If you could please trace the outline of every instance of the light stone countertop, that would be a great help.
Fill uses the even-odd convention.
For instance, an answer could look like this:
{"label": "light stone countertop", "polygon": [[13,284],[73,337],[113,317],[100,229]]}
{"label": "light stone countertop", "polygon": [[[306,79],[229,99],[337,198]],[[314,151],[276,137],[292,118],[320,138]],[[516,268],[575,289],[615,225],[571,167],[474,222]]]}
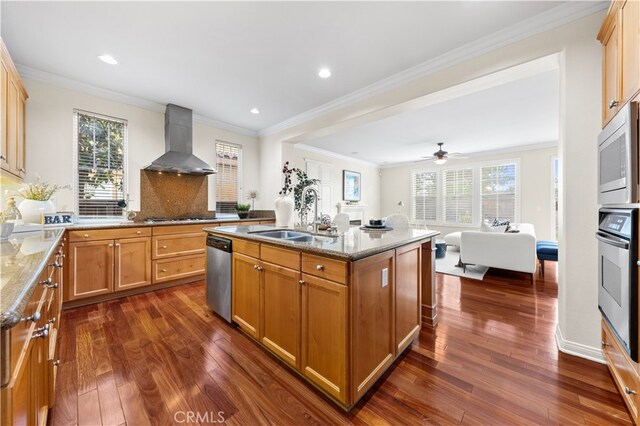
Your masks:
{"label": "light stone countertop", "polygon": [[249,226],[223,226],[215,228],[205,228],[204,230],[216,236],[232,238],[239,238],[277,245],[287,248],[293,248],[312,254],[350,261],[358,260],[367,257],[398,247],[433,238],[441,233],[435,231],[421,230],[409,228],[407,229],[386,231],[362,230],[357,227],[351,227],[349,231],[337,237],[325,236],[318,236],[311,242],[298,242],[261,236],[253,232],[280,229],[272,225],[253,225]]}
{"label": "light stone countertop", "polygon": [[47,228],[43,230],[12,234],[8,239],[0,242],[1,255],[0,260],[0,325],[3,330],[13,327],[22,317],[26,306],[36,288],[38,278],[46,266],[51,254],[55,252],[64,233],[65,228]]}
{"label": "light stone countertop", "polygon": [[204,220],[174,221],[148,222],[135,222],[131,221],[121,222],[82,222],[66,226],[67,230],[103,229],[117,228],[138,227],[164,226],[177,225],[183,225],[202,224],[204,227],[213,224],[218,224],[244,222],[250,222],[270,220],[275,220],[275,217],[256,217],[258,218],[237,219],[231,218]]}

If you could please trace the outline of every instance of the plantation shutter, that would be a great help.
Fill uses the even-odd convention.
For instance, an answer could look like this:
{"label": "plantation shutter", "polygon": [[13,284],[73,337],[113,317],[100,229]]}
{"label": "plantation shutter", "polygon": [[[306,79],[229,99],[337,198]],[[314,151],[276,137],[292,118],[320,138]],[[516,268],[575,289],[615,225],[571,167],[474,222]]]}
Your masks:
{"label": "plantation shutter", "polygon": [[473,224],[473,168],[462,168],[460,169],[450,169],[444,171],[444,222],[459,224]]}
{"label": "plantation shutter", "polygon": [[481,167],[481,197],[482,219],[492,219],[496,218],[502,221],[507,220],[514,223],[516,220],[516,207],[517,203],[516,196],[516,174],[517,176],[516,164],[512,163]]}
{"label": "plantation shutter", "polygon": [[75,190],[78,217],[106,217],[121,216],[123,209],[117,205],[119,201],[124,200],[125,188],[124,174],[126,133],[127,121],[90,113],[75,111],[74,116],[77,161],[76,165],[77,183]]}
{"label": "plantation shutter", "polygon": [[235,207],[239,199],[239,167],[240,147],[232,144],[220,142],[216,142],[216,166],[217,170],[216,179],[216,212],[221,213],[235,213]]}
{"label": "plantation shutter", "polygon": [[429,171],[427,172],[416,172],[412,173],[412,193],[413,197],[412,210],[412,220],[417,221],[437,221],[437,171]]}

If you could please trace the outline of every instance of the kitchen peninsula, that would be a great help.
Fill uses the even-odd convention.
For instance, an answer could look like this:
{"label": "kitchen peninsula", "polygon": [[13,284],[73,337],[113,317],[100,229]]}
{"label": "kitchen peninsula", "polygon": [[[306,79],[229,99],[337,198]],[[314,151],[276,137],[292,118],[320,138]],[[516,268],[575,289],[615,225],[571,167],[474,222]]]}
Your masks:
{"label": "kitchen peninsula", "polygon": [[232,268],[232,318],[243,331],[344,408],[349,409],[365,394],[418,335],[423,322],[434,327],[437,319],[434,285],[434,245],[437,232],[413,229],[395,230],[386,232],[361,230],[356,227],[338,237],[277,229],[272,226],[256,225],[252,226],[227,226],[205,229],[209,234],[231,239],[233,255]]}

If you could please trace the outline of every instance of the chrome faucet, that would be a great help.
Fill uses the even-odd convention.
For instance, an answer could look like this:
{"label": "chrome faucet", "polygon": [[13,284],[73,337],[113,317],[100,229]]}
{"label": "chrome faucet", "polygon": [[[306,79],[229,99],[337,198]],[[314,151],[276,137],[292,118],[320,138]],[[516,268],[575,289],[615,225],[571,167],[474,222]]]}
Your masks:
{"label": "chrome faucet", "polygon": [[314,233],[318,233],[318,219],[317,221],[318,213],[318,207],[319,195],[317,190],[311,187],[307,187],[302,191],[301,201],[300,220],[301,226],[305,227],[304,217],[307,207],[306,200],[306,196],[308,192],[312,192],[314,199],[314,213],[313,220],[312,224]]}

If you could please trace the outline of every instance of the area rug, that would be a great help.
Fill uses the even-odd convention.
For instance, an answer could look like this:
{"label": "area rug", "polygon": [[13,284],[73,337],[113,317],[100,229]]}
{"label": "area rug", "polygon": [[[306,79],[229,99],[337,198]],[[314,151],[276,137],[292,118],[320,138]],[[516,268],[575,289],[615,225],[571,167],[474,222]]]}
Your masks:
{"label": "area rug", "polygon": [[489,268],[490,267],[475,265],[468,265],[465,272],[463,272],[463,268],[455,266],[458,262],[459,258],[459,251],[455,251],[449,246],[444,258],[436,259],[436,272],[451,275],[477,280],[482,280]]}

